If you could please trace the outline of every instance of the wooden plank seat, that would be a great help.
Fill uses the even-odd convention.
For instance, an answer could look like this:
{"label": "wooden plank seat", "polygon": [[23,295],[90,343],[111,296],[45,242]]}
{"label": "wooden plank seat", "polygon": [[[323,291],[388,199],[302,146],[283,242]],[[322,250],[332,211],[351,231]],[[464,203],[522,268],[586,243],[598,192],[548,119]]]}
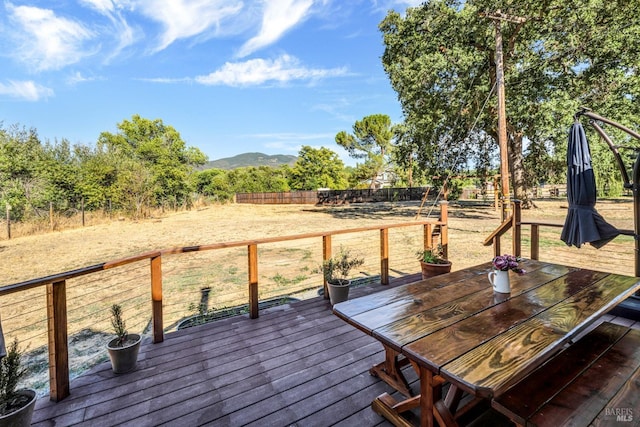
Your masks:
{"label": "wooden plank seat", "polygon": [[518,426],[563,426],[618,425],[624,421],[636,422],[640,414],[640,331],[603,321],[599,326],[569,345],[543,365],[492,400],[492,407],[509,418]]}

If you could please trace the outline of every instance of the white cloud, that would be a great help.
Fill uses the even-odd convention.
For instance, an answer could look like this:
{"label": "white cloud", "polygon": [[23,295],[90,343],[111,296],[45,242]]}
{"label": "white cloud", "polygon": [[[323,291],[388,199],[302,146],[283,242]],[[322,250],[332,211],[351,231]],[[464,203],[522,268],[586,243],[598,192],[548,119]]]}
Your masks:
{"label": "white cloud", "polygon": [[265,5],[260,32],[254,37],[247,41],[241,48],[238,54],[239,57],[244,57],[252,53],[261,48],[271,44],[278,40],[287,31],[304,20],[308,15],[314,0],[269,0],[264,2]]}
{"label": "white cloud", "polygon": [[52,89],[39,85],[32,81],[15,81],[11,80],[6,84],[0,83],[0,95],[7,95],[14,98],[17,98],[29,101],[37,101],[42,98],[52,97],[54,93]]}
{"label": "white cloud", "polygon": [[116,37],[116,45],[113,53],[110,54],[107,59],[110,59],[116,56],[125,48],[133,44],[136,40],[135,31],[128,23],[120,11],[129,3],[116,0],[80,0],[80,2],[108,18],[111,23],[112,27],[103,29],[102,33]]}
{"label": "white cloud", "polygon": [[80,3],[83,3],[99,12],[100,13],[105,15],[114,12],[114,3],[110,0],[80,0]]}
{"label": "white cloud", "polygon": [[58,69],[77,62],[85,56],[89,55],[84,46],[85,42],[94,37],[94,33],[78,22],[73,20],[57,16],[52,10],[26,6],[15,6],[8,2],[6,6],[10,19],[22,29],[14,32],[18,44],[15,53],[19,60],[28,64],[38,71],[54,69]]}
{"label": "white cloud", "polygon": [[88,77],[83,75],[79,72],[75,72],[66,79],[67,83],[71,85],[73,85],[90,82],[98,80],[103,80],[103,78],[101,77]]}
{"label": "white cloud", "polygon": [[160,36],[160,40],[154,51],[161,51],[178,39],[189,38],[209,31],[213,28],[218,29],[222,21],[236,15],[242,10],[243,4],[241,0],[141,0],[139,4],[141,12],[146,16],[160,23],[164,27],[164,31]]}
{"label": "white cloud", "polygon": [[270,82],[284,83],[299,80],[307,80],[312,81],[325,78],[347,75],[346,68],[322,69],[313,69],[302,66],[299,60],[289,55],[283,55],[274,60],[264,59],[253,59],[245,62],[225,63],[219,70],[204,76],[200,76],[195,79],[198,83],[209,85],[250,86],[260,85]]}

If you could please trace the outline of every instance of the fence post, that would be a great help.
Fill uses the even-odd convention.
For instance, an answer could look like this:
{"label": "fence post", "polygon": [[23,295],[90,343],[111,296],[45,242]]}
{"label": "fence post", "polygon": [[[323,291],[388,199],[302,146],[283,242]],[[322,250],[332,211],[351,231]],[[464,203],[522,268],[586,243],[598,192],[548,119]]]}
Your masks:
{"label": "fence post", "polygon": [[388,228],[380,229],[380,233],[381,265],[381,284],[385,285],[389,285],[389,251]]}
{"label": "fence post", "polygon": [[[323,266],[325,261],[327,261],[332,257],[332,252],[331,235],[323,235]],[[323,273],[323,284],[324,294],[323,292],[324,299],[329,299],[328,285],[325,279]]]}
{"label": "fence post", "polygon": [[7,202],[6,206],[6,210],[7,230],[7,235],[9,241],[11,238],[11,228],[10,211],[11,207]]}
{"label": "fence post", "polygon": [[53,401],[59,401],[70,395],[67,330],[66,282],[64,280],[59,282],[50,283],[46,285],[47,306],[48,334],[49,372],[50,380],[50,399]]}
{"label": "fence post", "polygon": [[54,230],[54,226],[53,209],[53,204],[50,200],[49,206],[50,224],[50,228],[52,232]]}
{"label": "fence post", "polygon": [[250,318],[254,319],[259,317],[258,294],[258,257],[257,244],[250,244],[248,247],[248,265],[249,287],[249,302]]}
{"label": "fence post", "polygon": [[81,202],[81,209],[82,227],[86,226],[85,225],[85,210],[84,201],[84,197],[82,197]]}
{"label": "fence post", "polygon": [[153,343],[158,343],[163,342],[164,337],[163,334],[163,306],[162,283],[162,271],[161,264],[162,260],[161,256],[157,256],[150,259],[151,281],[152,311],[153,337]]}

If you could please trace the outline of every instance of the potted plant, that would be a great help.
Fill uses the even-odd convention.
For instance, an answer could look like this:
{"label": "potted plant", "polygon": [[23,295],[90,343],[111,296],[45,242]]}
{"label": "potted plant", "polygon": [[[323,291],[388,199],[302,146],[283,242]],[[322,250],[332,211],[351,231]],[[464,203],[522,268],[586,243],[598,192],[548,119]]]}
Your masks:
{"label": "potted plant", "polygon": [[449,273],[451,270],[452,263],[448,260],[444,258],[442,247],[439,243],[435,248],[427,249],[418,252],[417,255],[418,259],[421,263],[422,279],[427,279],[427,278],[443,274]]}
{"label": "potted plant", "polygon": [[18,348],[18,341],[16,338],[8,349],[7,355],[0,360],[0,426],[30,426],[36,399],[36,392],[32,389],[24,389],[16,390],[17,385],[20,380],[26,373],[26,368],[21,367],[21,360],[22,354]]}
{"label": "potted plant", "polygon": [[111,308],[111,322],[115,332],[116,337],[109,342],[107,346],[109,356],[112,366],[113,372],[119,374],[129,372],[135,368],[141,341],[141,336],[138,334],[128,334],[122,315],[122,311],[121,306],[117,304],[113,304]]}
{"label": "potted plant", "polygon": [[348,249],[344,249],[341,245],[339,254],[323,262],[321,269],[324,279],[327,283],[331,305],[341,302],[348,300],[350,282],[349,278],[349,274],[352,269],[364,264],[364,258],[353,256]]}

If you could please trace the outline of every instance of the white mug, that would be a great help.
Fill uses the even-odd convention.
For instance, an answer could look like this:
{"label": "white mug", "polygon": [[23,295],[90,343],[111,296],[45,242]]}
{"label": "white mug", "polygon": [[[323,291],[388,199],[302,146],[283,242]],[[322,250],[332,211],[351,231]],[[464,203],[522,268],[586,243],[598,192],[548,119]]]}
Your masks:
{"label": "white mug", "polygon": [[488,278],[493,287],[494,292],[509,294],[511,291],[509,276],[509,272],[507,271],[493,270],[488,273]]}

